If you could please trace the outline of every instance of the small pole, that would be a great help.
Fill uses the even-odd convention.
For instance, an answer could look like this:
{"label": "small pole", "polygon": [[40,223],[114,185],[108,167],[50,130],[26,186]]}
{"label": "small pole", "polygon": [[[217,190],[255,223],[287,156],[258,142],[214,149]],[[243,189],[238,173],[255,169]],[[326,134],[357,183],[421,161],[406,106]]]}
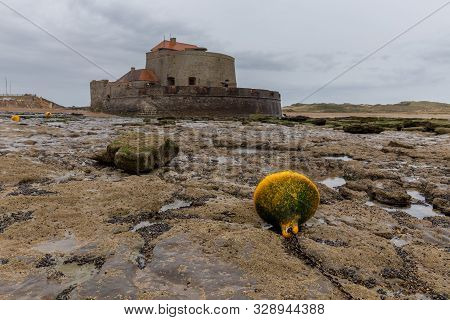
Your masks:
{"label": "small pole", "polygon": [[8,81],[6,76],[5,79],[5,95],[8,95]]}

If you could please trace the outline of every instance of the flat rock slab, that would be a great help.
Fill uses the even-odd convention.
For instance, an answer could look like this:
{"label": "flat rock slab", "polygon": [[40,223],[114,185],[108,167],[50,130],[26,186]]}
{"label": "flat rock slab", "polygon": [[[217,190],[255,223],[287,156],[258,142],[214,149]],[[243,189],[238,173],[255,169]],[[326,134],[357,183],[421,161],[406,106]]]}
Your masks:
{"label": "flat rock slab", "polygon": [[223,261],[216,256],[204,252],[201,247],[192,242],[185,234],[177,234],[171,237],[158,242],[153,251],[153,257],[151,263],[146,269],[138,271],[136,279],[136,284],[146,291],[163,295],[166,299],[250,299],[245,293],[252,290],[252,281],[245,276],[244,272],[237,267]]}

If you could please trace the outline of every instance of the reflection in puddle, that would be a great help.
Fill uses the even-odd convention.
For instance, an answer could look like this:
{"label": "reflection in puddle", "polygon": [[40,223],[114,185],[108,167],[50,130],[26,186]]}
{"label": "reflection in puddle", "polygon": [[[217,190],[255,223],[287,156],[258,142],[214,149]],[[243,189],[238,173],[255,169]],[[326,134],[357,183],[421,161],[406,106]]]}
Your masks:
{"label": "reflection in puddle", "polygon": [[352,158],[345,155],[343,156],[327,156],[323,157],[323,159],[332,160],[345,161],[349,161],[353,160]]}
{"label": "reflection in puddle", "polygon": [[419,181],[419,178],[414,176],[409,176],[411,177],[403,177],[402,179],[406,182],[410,182],[410,183]]}
{"label": "reflection in puddle", "polygon": [[398,247],[402,247],[407,244],[408,244],[408,241],[398,238],[393,238],[389,241],[395,246]]}
{"label": "reflection in puddle", "polygon": [[131,231],[134,232],[136,232],[138,230],[152,225],[156,223],[152,223],[149,221],[143,221],[135,225]]}
{"label": "reflection in puddle", "polygon": [[255,148],[246,148],[240,147],[242,148],[237,148],[233,150],[233,153],[246,154],[256,154],[259,150]]}
{"label": "reflection in puddle", "polygon": [[388,206],[378,202],[368,201],[364,203],[366,204],[365,205],[372,207],[372,206],[376,206],[381,208],[389,212],[394,212],[401,209],[397,208]]}
{"label": "reflection in puddle", "polygon": [[56,267],[56,270],[62,272],[67,279],[69,279],[71,284],[84,282],[88,280],[98,273],[98,271],[94,264],[89,264],[79,265],[75,263],[71,263],[67,264],[63,264]]}
{"label": "reflection in puddle", "polygon": [[176,199],[175,201],[169,204],[162,206],[160,210],[159,209],[159,213],[165,212],[169,210],[174,210],[183,208],[191,206],[192,202],[188,201],[180,200],[181,199]]}
{"label": "reflection in puddle", "polygon": [[426,217],[431,217],[436,216],[439,214],[434,211],[432,206],[428,204],[424,205],[414,204],[409,207],[409,208],[402,210],[405,212],[419,219],[422,219]]}
{"label": "reflection in puddle", "polygon": [[346,184],[346,180],[344,178],[340,177],[335,177],[331,178],[326,178],[325,180],[319,181],[321,183],[325,185],[330,188],[337,188]]}
{"label": "reflection in puddle", "polygon": [[407,192],[412,198],[416,200],[417,203],[413,203],[407,208],[397,208],[388,206],[377,202],[369,201],[365,203],[368,206],[376,206],[381,208],[389,212],[401,211],[419,219],[422,219],[426,217],[432,217],[440,215],[433,209],[431,204],[427,203],[425,197],[419,192],[415,190],[408,190]]}
{"label": "reflection in puddle", "polygon": [[407,190],[408,196],[409,194],[412,198],[417,200],[421,202],[425,202],[426,200],[426,198],[419,192],[415,190]]}
{"label": "reflection in puddle", "polygon": [[34,249],[44,253],[50,253],[55,252],[68,253],[74,251],[79,245],[78,241],[76,241],[75,237],[72,235],[67,234],[65,239],[56,240],[52,240],[44,242],[39,243],[38,245],[34,246]]}

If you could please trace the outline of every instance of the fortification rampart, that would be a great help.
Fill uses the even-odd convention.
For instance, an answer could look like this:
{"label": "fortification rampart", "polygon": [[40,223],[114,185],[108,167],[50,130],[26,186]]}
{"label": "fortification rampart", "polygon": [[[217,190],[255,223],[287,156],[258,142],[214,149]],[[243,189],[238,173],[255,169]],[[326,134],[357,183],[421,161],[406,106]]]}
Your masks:
{"label": "fortification rampart", "polygon": [[105,81],[91,81],[91,92],[92,108],[96,111],[100,111],[122,115],[140,115],[162,117],[244,117],[254,114],[281,116],[281,107],[280,96],[278,92],[257,89],[189,86],[161,86],[142,81],[123,83],[109,83]]}

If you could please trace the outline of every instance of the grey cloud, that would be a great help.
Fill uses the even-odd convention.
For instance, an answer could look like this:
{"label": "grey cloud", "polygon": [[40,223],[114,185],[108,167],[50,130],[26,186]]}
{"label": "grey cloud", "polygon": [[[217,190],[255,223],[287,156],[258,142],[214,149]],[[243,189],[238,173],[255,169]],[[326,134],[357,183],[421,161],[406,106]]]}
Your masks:
{"label": "grey cloud", "polygon": [[293,71],[298,67],[297,62],[295,58],[292,54],[282,53],[274,53],[254,51],[244,51],[240,52],[236,52],[233,54],[235,57],[237,66],[242,69],[258,70],[277,71]]}
{"label": "grey cloud", "polygon": [[[402,14],[395,16],[391,2],[387,0],[380,0],[375,4],[367,4],[368,10],[360,11],[360,0],[349,0],[339,4],[331,0],[327,2],[330,14],[320,9],[324,5],[314,2],[303,4],[293,0],[283,3],[290,9],[280,12],[280,4],[270,1],[257,1],[264,9],[259,9],[255,2],[231,0],[219,9],[208,0],[197,0],[193,3],[180,0],[163,1],[115,0],[63,0],[56,2],[48,0],[4,0],[118,77],[129,70],[130,66],[144,67],[146,51],[171,33],[181,41],[208,47],[209,51],[221,52],[235,56],[239,85],[246,87],[257,87],[280,90],[285,104],[296,102],[371,51],[374,47],[390,37],[394,30],[400,30],[412,22],[408,15],[416,16],[441,1],[402,0],[409,5],[402,8]],[[381,102],[387,98],[395,101],[416,99],[450,100],[448,69],[450,62],[450,36],[442,32],[436,32],[437,28],[445,29],[449,22],[441,13],[362,64],[321,92],[310,100]],[[45,96],[65,105],[87,105],[89,101],[89,81],[109,77],[103,73],[0,5],[0,79],[6,76],[13,80],[13,89]],[[351,24],[353,15],[358,15],[361,20],[375,16],[385,17],[358,29]],[[313,12],[321,12],[327,24],[318,24],[318,16]],[[340,16],[332,14],[334,5],[342,8]],[[264,21],[264,25],[258,25],[257,21]]]}

